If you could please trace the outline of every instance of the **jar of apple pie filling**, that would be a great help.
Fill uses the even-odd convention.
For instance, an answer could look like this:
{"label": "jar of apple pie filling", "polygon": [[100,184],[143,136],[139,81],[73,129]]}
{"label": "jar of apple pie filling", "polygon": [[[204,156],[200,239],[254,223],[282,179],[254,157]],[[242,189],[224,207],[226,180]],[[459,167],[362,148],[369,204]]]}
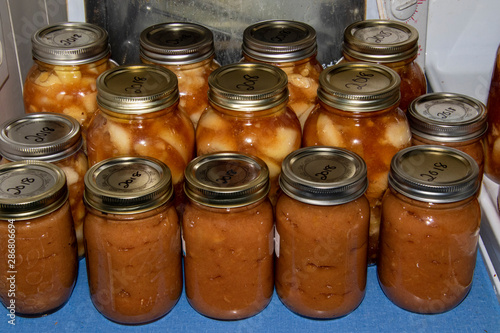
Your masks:
{"label": "jar of apple pie filling", "polygon": [[201,113],[208,107],[208,75],[221,65],[215,59],[213,33],[205,27],[197,24],[184,22],[170,22],[151,26],[142,31],[140,38],[140,59],[144,63],[161,65],[177,74],[180,98],[178,107],[189,115],[196,128]]}
{"label": "jar of apple pie filling", "polygon": [[389,176],[390,187],[383,199],[379,261],[377,269],[380,286],[388,298],[398,306],[411,312],[430,314],[445,312],[457,306],[467,295],[471,287],[475,266],[481,215],[477,194],[480,184],[478,166],[474,159],[467,154],[454,148],[428,145],[410,147],[398,153],[393,159]]}
{"label": "jar of apple pie filling", "polygon": [[212,73],[209,78],[209,100],[210,104],[205,113],[201,116],[196,132],[197,155],[223,151],[236,151],[256,156],[265,161],[269,169],[269,175],[271,186],[269,197],[274,205],[279,186],[278,177],[281,170],[281,163],[287,155],[301,146],[301,127],[296,115],[287,105],[288,98],[287,77],[285,73],[277,67],[268,64],[246,63],[239,63],[221,67]]}
{"label": "jar of apple pie filling", "polygon": [[363,63],[343,63],[328,68],[320,75],[320,87],[318,91],[319,107],[312,112],[304,126],[303,139],[303,146],[324,145],[349,149],[362,157],[366,163],[369,185],[366,194],[371,206],[369,250],[368,262],[373,265],[377,256],[380,219],[380,207],[382,197],[387,188],[387,177],[390,167],[391,159],[398,151],[411,145],[411,131],[405,114],[398,106],[400,93],[399,88],[400,79],[396,72],[382,65]]}
{"label": "jar of apple pie filling", "polygon": [[0,129],[0,154],[4,157],[0,164],[4,164],[12,161],[31,160],[50,162],[60,167],[65,172],[69,193],[69,201],[78,243],[78,253],[80,258],[84,257],[83,234],[83,224],[86,212],[83,200],[84,184],[84,177],[88,167],[87,157],[83,151],[82,146],[81,126],[74,118],[62,114],[46,113],[30,113],[4,123]]}
{"label": "jar of apple pie filling", "polygon": [[267,196],[269,190],[268,169],[265,163],[260,159],[249,155],[231,152],[220,152],[197,157],[187,166],[185,189],[189,201],[185,209],[182,222],[184,253],[184,270],[186,295],[190,305],[201,314],[212,318],[224,320],[236,320],[252,316],[263,310],[271,300],[274,286],[273,275],[274,226],[273,221],[273,209]]}
{"label": "jar of apple pie filling", "polygon": [[313,108],[317,105],[316,97],[318,86],[319,73],[324,69],[317,59],[317,47],[316,32],[313,27],[303,22],[283,20],[272,20],[259,22],[247,27],[244,31],[243,36],[242,53],[244,61],[267,63],[281,68],[288,75],[289,106],[296,114],[302,126]]}
{"label": "jar of apple pie filling", "polygon": [[108,42],[108,35],[105,30],[96,25],[80,22],[67,22],[47,26],[36,31],[32,37],[32,51],[34,63],[25,80],[23,94],[25,110],[28,113],[48,112],[61,113],[75,118],[82,126],[82,134],[85,140],[87,127],[93,115],[97,110],[96,97],[96,79],[103,72],[115,66],[115,63],[110,60],[110,46]]}
{"label": "jar of apple pie filling", "polygon": [[167,166],[157,159],[141,157],[119,157],[103,161],[90,168],[85,177],[85,201],[89,212],[85,221],[84,231],[86,250],[87,275],[92,302],[99,312],[109,319],[122,324],[144,324],[155,320],[164,316],[175,306],[182,292],[182,279],[180,226],[176,210],[172,202],[173,192],[170,172]]}
{"label": "jar of apple pie filling", "polygon": [[177,85],[177,79],[174,73],[159,66],[143,64],[144,65],[128,65],[116,67],[102,74],[97,81],[97,87],[98,93],[97,100],[99,107],[89,127],[88,134],[88,158],[90,166],[108,158],[123,156],[148,156],[158,159],[168,165],[171,171],[175,194],[176,206],[181,209],[184,196],[182,185],[184,177],[184,170],[189,161],[194,157],[195,143],[194,128],[188,116],[178,108],[179,95]]}
{"label": "jar of apple pie filling", "polygon": [[68,301],[75,285],[78,273],[77,243],[68,198],[68,191],[64,172],[58,167],[50,163],[38,161],[19,161],[0,166],[0,243],[2,247],[0,251],[0,299],[9,312],[21,316],[42,316],[56,311]]}
{"label": "jar of apple pie filling", "polygon": [[421,95],[427,93],[427,85],[424,72],[416,61],[419,50],[418,39],[419,38],[417,29],[410,25],[405,23],[392,20],[365,20],[353,23],[344,30],[343,57],[341,61],[350,62],[360,62],[376,63],[384,65],[396,71],[399,75],[401,79],[401,95],[400,108],[405,111],[412,100]]}
{"label": "jar of apple pie filling", "polygon": [[464,95],[453,93],[430,93],[421,96],[412,101],[408,107],[407,114],[412,134],[412,145],[441,145],[455,148],[465,152],[475,159],[479,167],[479,176],[481,180],[484,168],[484,137],[488,126],[486,109],[483,103],[473,98]]}
{"label": "jar of apple pie filling", "polygon": [[370,207],[364,193],[368,185],[365,162],[356,154],[344,149],[317,146],[303,148],[291,153],[284,161],[280,178],[281,192],[276,206],[275,261],[275,282],[277,294],[286,307],[296,313],[307,317],[327,319],[336,318],[349,314],[360,304],[364,297],[367,277],[367,256]]}

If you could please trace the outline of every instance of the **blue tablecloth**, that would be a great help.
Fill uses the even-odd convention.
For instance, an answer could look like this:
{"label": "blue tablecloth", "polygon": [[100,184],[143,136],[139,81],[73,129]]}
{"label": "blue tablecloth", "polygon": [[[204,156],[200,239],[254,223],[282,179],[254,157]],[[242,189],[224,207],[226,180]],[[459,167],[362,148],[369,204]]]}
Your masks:
{"label": "blue tablecloth", "polygon": [[20,331],[33,332],[59,331],[66,332],[91,332],[98,331],[111,332],[115,331],[125,332],[129,331],[140,332],[283,332],[287,333],[320,331],[339,332],[494,332],[500,332],[500,305],[497,300],[481,256],[479,254],[472,288],[466,299],[456,308],[446,313],[435,315],[421,315],[408,312],[397,307],[386,298],[378,284],[375,267],[369,267],[366,296],[362,303],[354,312],[342,318],[333,320],[312,320],[295,315],[286,309],[275,294],[267,308],[259,314],[249,319],[227,322],[210,319],[199,314],[189,306],[184,293],[172,311],[160,320],[146,325],[138,326],[125,326],[114,323],[103,317],[93,306],[89,297],[85,265],[85,261],[81,260],[78,281],[70,300],[62,309],[48,316],[37,318],[26,318],[16,317],[15,326],[8,324],[7,309],[1,308],[0,332]]}

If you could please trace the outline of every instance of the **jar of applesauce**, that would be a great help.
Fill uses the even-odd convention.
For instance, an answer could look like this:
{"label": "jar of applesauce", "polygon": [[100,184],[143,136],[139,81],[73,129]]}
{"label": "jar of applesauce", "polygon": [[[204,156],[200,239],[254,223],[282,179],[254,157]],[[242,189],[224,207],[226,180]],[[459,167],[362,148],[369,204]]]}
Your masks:
{"label": "jar of applesauce", "polygon": [[488,118],[488,128],[485,141],[485,167],[484,171],[488,178],[500,185],[500,45],[497,51],[494,65],[492,71],[491,83],[489,89],[489,93],[486,106]]}
{"label": "jar of applesauce", "polygon": [[66,114],[76,119],[82,126],[82,134],[85,139],[88,126],[91,118],[97,109],[96,98],[96,79],[102,73],[116,64],[110,60],[110,46],[108,42],[108,35],[105,30],[94,24],[79,22],[66,22],[47,26],[36,31],[31,38],[34,63],[25,80],[23,94],[25,110],[27,113],[50,112]]}
{"label": "jar of applesauce", "polygon": [[281,192],[276,207],[275,257],[275,283],[278,296],[288,309],[302,316],[325,319],[337,318],[346,315],[355,310],[364,298],[367,278],[367,258],[370,206],[364,194],[368,185],[365,162],[356,154],[344,149],[321,146],[303,148],[291,153],[283,162],[283,168],[280,178]]}
{"label": "jar of applesauce", "polygon": [[88,167],[87,157],[82,148],[83,140],[81,134],[81,126],[74,118],[62,114],[48,113],[30,113],[6,122],[0,127],[0,154],[4,157],[0,164],[4,164],[12,161],[31,160],[50,162],[61,168],[65,174],[69,192],[69,201],[78,243],[78,254],[81,259],[84,255],[83,232],[83,224],[86,212],[83,200],[84,184],[84,177]]}
{"label": "jar of applesauce", "polygon": [[312,112],[304,127],[303,138],[303,146],[324,145],[349,149],[362,157],[366,163],[369,183],[366,195],[370,203],[370,234],[368,263],[374,265],[378,249],[381,199],[388,186],[387,180],[391,159],[398,151],[411,145],[411,132],[405,113],[398,107],[399,99],[399,77],[396,72],[387,67],[378,64],[358,63],[345,63],[329,67],[320,75],[320,87],[318,91],[319,107]]}
{"label": "jar of applesauce", "polygon": [[123,156],[147,156],[156,158],[168,165],[171,171],[175,194],[176,206],[181,207],[184,198],[182,185],[184,177],[184,170],[189,161],[194,157],[195,149],[195,136],[193,126],[188,116],[178,108],[179,95],[177,85],[177,79],[174,73],[167,69],[158,66],[143,64],[118,66],[102,74],[97,81],[97,100],[99,107],[89,127],[88,134],[88,158],[90,166],[108,158]]}
{"label": "jar of applesauce", "polygon": [[98,311],[110,320],[123,324],[144,324],[163,317],[175,306],[182,292],[182,279],[180,226],[177,213],[172,201],[173,191],[170,171],[166,165],[157,159],[142,157],[118,157],[105,160],[91,167],[85,176],[85,200],[88,212],[85,222],[84,231],[86,249],[87,273],[91,299]]}
{"label": "jar of applesauce", "polygon": [[287,105],[288,98],[287,77],[285,73],[277,67],[268,64],[248,63],[238,63],[224,66],[213,72],[209,78],[209,106],[200,119],[196,132],[197,155],[221,151],[236,151],[256,156],[265,161],[269,169],[269,175],[271,186],[269,197],[274,205],[276,198],[276,194],[279,188],[278,177],[281,170],[281,163],[287,155],[301,146],[301,127],[296,115]]}
{"label": "jar of applesauce", "polygon": [[30,317],[46,315],[60,309],[69,299],[75,285],[78,273],[77,243],[68,198],[68,191],[64,172],[58,167],[50,163],[39,161],[20,161],[6,164],[0,166],[0,242],[1,246],[0,255],[0,298],[3,304],[11,314]]}
{"label": "jar of applesauce", "polygon": [[243,34],[242,53],[244,61],[267,63],[278,67],[285,71],[288,77],[289,100],[288,105],[296,113],[302,127],[310,112],[317,105],[317,92],[319,75],[323,68],[317,59],[317,47],[316,32],[313,27],[303,22],[284,20],[270,20],[256,23],[247,27]]}
{"label": "jar of applesauce", "polygon": [[484,137],[488,126],[486,109],[483,103],[473,98],[464,95],[453,93],[431,93],[418,97],[410,103],[407,111],[407,115],[412,133],[412,145],[440,145],[452,147],[463,151],[471,156],[478,163],[480,180],[482,178],[484,167]]}
{"label": "jar of applesauce", "polygon": [[419,38],[417,29],[410,25],[405,23],[392,20],[365,20],[352,23],[344,31],[343,52],[342,50],[343,58],[341,61],[350,62],[365,62],[382,64],[389,67],[397,72],[401,79],[401,95],[400,108],[405,111],[412,100],[421,95],[427,93],[427,85],[425,75],[422,69],[416,61],[419,50],[418,39]]}
{"label": "jar of applesauce", "polygon": [[383,199],[380,250],[377,271],[381,288],[392,302],[403,309],[417,313],[432,314],[444,312],[456,307],[467,295],[471,287],[476,258],[481,214],[477,193],[480,186],[479,169],[474,159],[467,154],[454,148],[428,145],[410,147],[398,153],[393,159],[389,176],[390,187]]}
{"label": "jar of applesauce", "polygon": [[150,26],[141,32],[140,39],[140,59],[144,63],[161,65],[172,71],[177,75],[180,98],[179,103],[179,108],[188,114],[196,128],[201,113],[208,107],[208,75],[221,65],[215,59],[213,33],[205,27],[197,24],[185,22],[169,22]]}
{"label": "jar of applesauce", "polygon": [[250,317],[262,311],[270,302],[274,289],[273,272],[274,230],[273,209],[267,196],[269,190],[268,169],[266,165],[261,159],[245,154],[230,152],[220,152],[197,157],[186,168],[185,190],[189,201],[185,209],[182,222],[184,262],[185,290],[188,302],[198,312],[211,318],[223,320],[235,320]]}

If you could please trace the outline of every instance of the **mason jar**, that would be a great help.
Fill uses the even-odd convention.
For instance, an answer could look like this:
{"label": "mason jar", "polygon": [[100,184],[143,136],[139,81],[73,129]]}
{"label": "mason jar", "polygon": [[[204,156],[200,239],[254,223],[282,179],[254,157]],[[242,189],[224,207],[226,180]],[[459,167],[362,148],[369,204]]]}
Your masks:
{"label": "mason jar", "polygon": [[250,317],[262,311],[270,302],[274,289],[273,273],[274,227],[272,206],[267,196],[269,190],[268,169],[263,161],[250,155],[231,152],[220,152],[197,157],[187,166],[185,189],[189,201],[183,214],[182,229],[184,261],[185,290],[188,302],[196,311],[208,317],[223,320],[235,320]]}
{"label": "mason jar", "polygon": [[82,148],[83,142],[80,124],[74,118],[62,114],[48,113],[30,113],[6,122],[0,128],[0,154],[3,158],[0,164],[4,164],[12,161],[33,160],[49,162],[55,164],[64,171],[69,192],[69,200],[78,246],[78,254],[81,259],[84,255],[83,232],[83,224],[86,212],[83,200],[84,184],[84,177],[88,167],[87,157]]}
{"label": "mason jar", "polygon": [[287,155],[301,146],[301,127],[296,115],[287,105],[288,98],[287,77],[285,73],[277,67],[268,64],[246,63],[240,63],[223,66],[212,73],[209,78],[209,107],[200,119],[196,132],[196,149],[198,155],[222,151],[236,151],[256,156],[264,160],[268,166],[271,186],[269,195],[272,203],[275,203],[278,187],[278,177],[281,170],[281,163]]}
{"label": "mason jar", "polygon": [[367,258],[370,206],[364,194],[368,185],[365,162],[356,154],[348,150],[323,146],[302,148],[292,153],[284,160],[280,180],[281,191],[276,207],[275,218],[276,222],[275,243],[276,260],[275,265],[275,281],[276,291],[280,299],[288,309],[300,315],[312,318],[330,319],[344,316],[355,310],[363,300],[366,288],[367,272]]}
{"label": "mason jar", "polygon": [[388,186],[387,180],[391,159],[398,151],[411,145],[411,132],[405,113],[398,107],[400,96],[399,87],[400,79],[396,72],[387,67],[381,65],[364,63],[345,63],[329,67],[320,75],[320,87],[318,91],[319,107],[312,112],[304,126],[303,137],[303,146],[311,146],[322,145],[345,148],[354,152],[362,157],[366,163],[369,183],[366,195],[370,203],[370,233],[368,262],[373,265],[376,260],[380,222],[380,207],[382,197]]}
{"label": "mason jar", "polygon": [[407,23],[391,20],[365,20],[352,23],[344,31],[343,50],[342,48],[343,59],[340,61],[351,62],[364,62],[382,64],[396,71],[399,75],[401,79],[401,95],[400,108],[405,111],[412,100],[421,95],[427,93],[427,85],[425,75],[422,69],[416,61],[419,50],[418,38],[419,37],[417,29]]}
{"label": "mason jar", "polygon": [[479,167],[479,173],[480,179],[482,179],[484,167],[484,139],[488,126],[486,109],[483,103],[473,98],[464,95],[453,93],[443,93],[430,93],[419,97],[412,101],[408,107],[407,114],[412,134],[412,145],[441,145],[456,148],[470,155],[477,163]]}
{"label": "mason jar", "polygon": [[485,141],[485,167],[484,171],[488,178],[500,185],[500,47],[499,45],[496,55],[494,65],[493,63],[492,75],[486,107],[488,118],[488,128]]}
{"label": "mason jar", "polygon": [[188,114],[195,128],[202,113],[208,107],[208,75],[221,65],[215,59],[215,51],[212,31],[205,27],[194,23],[182,22],[170,22],[153,25],[143,30],[140,36],[140,58],[143,63],[161,65],[177,74],[180,98],[179,99],[179,108]]}
{"label": "mason jar", "polygon": [[310,113],[317,103],[317,94],[319,75],[323,69],[317,58],[317,42],[315,29],[310,25],[300,21],[278,20],[270,20],[256,23],[249,26],[244,30],[242,48],[243,61],[267,63],[281,68],[288,75],[289,106],[296,114],[302,126]]}
{"label": "mason jar", "polygon": [[110,48],[107,31],[94,24],[79,22],[63,22],[43,27],[34,33],[31,39],[32,45],[32,52],[34,63],[27,75],[23,91],[24,106],[27,113],[51,112],[68,115],[78,120],[82,127],[82,134],[85,140],[87,127],[93,115],[97,111],[96,96],[96,79],[100,74],[116,65],[110,58]]}
{"label": "mason jar", "polygon": [[408,311],[427,314],[441,313],[454,308],[467,296],[472,284],[477,252],[481,213],[477,195],[480,186],[479,169],[474,159],[467,154],[454,148],[428,145],[410,147],[398,153],[393,159],[389,176],[390,187],[383,199],[380,250],[377,271],[381,288],[385,294],[394,304]]}
{"label": "mason jar", "polygon": [[176,304],[182,292],[182,279],[180,226],[176,210],[173,204],[173,189],[170,171],[166,165],[157,159],[142,157],[118,157],[105,160],[91,167],[85,176],[85,200],[88,212],[84,228],[88,280],[91,299],[96,309],[108,319],[123,324],[143,324],[159,319],[168,313]]}
{"label": "mason jar", "polygon": [[76,282],[78,271],[77,243],[68,198],[68,191],[64,172],[58,167],[50,163],[39,161],[21,161],[0,165],[0,243],[2,247],[0,251],[2,259],[0,263],[0,299],[10,314],[32,317],[41,316],[57,311],[69,300]]}
{"label": "mason jar", "polygon": [[89,166],[109,158],[121,156],[148,156],[158,159],[170,167],[175,193],[176,206],[182,207],[184,170],[189,161],[194,157],[195,147],[195,136],[193,126],[188,116],[178,108],[179,95],[177,85],[177,79],[174,73],[162,67],[151,65],[142,64],[118,66],[102,74],[97,81],[97,100],[99,108],[89,126],[87,143]]}

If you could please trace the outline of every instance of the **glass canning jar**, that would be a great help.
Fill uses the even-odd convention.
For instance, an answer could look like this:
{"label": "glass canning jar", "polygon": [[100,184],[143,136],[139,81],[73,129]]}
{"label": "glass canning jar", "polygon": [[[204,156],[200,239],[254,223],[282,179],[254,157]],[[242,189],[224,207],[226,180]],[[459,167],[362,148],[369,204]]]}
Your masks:
{"label": "glass canning jar", "polygon": [[245,154],[225,152],[220,152],[197,157],[187,166],[185,189],[189,201],[184,212],[182,225],[183,237],[185,288],[187,299],[192,307],[201,314],[212,318],[224,320],[236,320],[252,316],[263,310],[271,300],[274,286],[273,275],[273,238],[274,234],[273,209],[267,196],[269,189],[267,165],[260,159]]}
{"label": "glass canning jar", "polygon": [[453,93],[443,93],[430,93],[419,97],[412,101],[408,107],[407,114],[412,134],[412,145],[441,145],[455,148],[465,152],[475,159],[479,167],[479,171],[480,179],[482,179],[484,167],[484,138],[488,126],[486,109],[483,103],[475,99],[464,95]]}
{"label": "glass canning jar", "polygon": [[401,95],[400,108],[405,111],[412,100],[421,95],[427,93],[427,85],[425,75],[422,69],[416,61],[419,50],[418,39],[419,38],[417,29],[408,24],[391,20],[365,20],[352,23],[344,31],[343,52],[342,50],[343,58],[341,61],[350,62],[365,62],[382,64],[389,67],[397,72],[401,79]]}
{"label": "glass canning jar", "polygon": [[355,310],[362,301],[365,295],[367,275],[367,258],[370,206],[364,194],[368,185],[365,162],[356,154],[344,149],[317,146],[302,148],[292,153],[284,160],[280,180],[281,191],[275,210],[276,227],[275,238],[275,280],[276,292],[283,303],[292,311],[306,317],[328,319],[344,316]]}
{"label": "glass canning jar", "polygon": [[182,280],[180,224],[172,201],[173,191],[170,171],[166,165],[157,159],[142,157],[118,157],[105,160],[91,167],[85,176],[85,201],[89,212],[86,218],[84,229],[88,281],[92,302],[99,312],[109,319],[122,324],[141,324],[151,322],[164,316],[175,306],[182,292]]}
{"label": "glass canning jar", "polygon": [[25,110],[27,113],[50,112],[66,114],[76,119],[82,126],[82,134],[85,140],[88,125],[97,108],[96,99],[96,79],[103,72],[115,66],[114,62],[110,58],[110,46],[108,42],[108,35],[105,30],[96,25],[80,22],[66,22],[47,26],[40,29],[34,33],[31,40],[34,63],[27,76],[24,85],[23,94]]}
{"label": "glass canning jar", "polygon": [[0,298],[3,304],[11,314],[23,316],[42,316],[58,310],[68,301],[75,285],[78,273],[77,243],[68,198],[68,191],[64,172],[58,167],[50,163],[39,161],[18,161],[0,166],[0,244],[2,245],[0,267]]}
{"label": "glass canning jar", "polygon": [[197,155],[221,151],[236,151],[256,156],[264,160],[269,168],[271,188],[269,195],[272,203],[275,203],[278,187],[278,177],[281,170],[281,162],[288,154],[301,147],[301,127],[296,115],[287,105],[288,98],[287,77],[285,73],[277,67],[268,64],[246,63],[240,63],[224,66],[213,72],[209,78],[209,107],[200,119],[196,132]]}
{"label": "glass canning jar", "polygon": [[491,83],[489,89],[489,93],[487,101],[488,128],[485,141],[485,173],[490,179],[500,185],[500,45],[497,50],[495,61],[492,74]]}
{"label": "glass canning jar", "polygon": [[467,295],[471,287],[476,260],[481,214],[477,193],[480,187],[479,170],[476,162],[468,154],[451,147],[426,145],[410,147],[398,153],[392,161],[389,179],[390,188],[384,197],[382,207],[382,218],[379,259],[377,269],[380,286],[388,298],[398,306],[411,312],[430,314],[445,312],[457,306]]}
{"label": "glass canning jar", "polygon": [[84,184],[84,177],[88,167],[87,157],[82,148],[83,143],[80,124],[74,118],[62,114],[46,113],[34,113],[24,115],[4,123],[0,128],[0,155],[4,156],[0,164],[4,164],[12,161],[33,160],[49,162],[55,164],[64,171],[69,192],[69,199],[78,245],[78,254],[81,259],[84,255],[83,236],[83,224],[86,212],[83,200]]}
{"label": "glass canning jar", "polygon": [[97,81],[97,99],[99,108],[90,124],[88,132],[88,158],[90,166],[108,158],[122,156],[148,156],[158,159],[168,165],[171,171],[175,192],[176,206],[181,207],[184,199],[182,185],[184,177],[184,170],[189,161],[194,157],[195,149],[195,136],[193,126],[188,116],[178,108],[179,95],[177,85],[177,79],[174,73],[164,68],[152,65],[143,64],[141,65],[128,65],[116,67],[102,74]]}
{"label": "glass canning jar", "polygon": [[380,206],[382,197],[387,188],[387,177],[390,167],[391,159],[398,151],[411,145],[411,133],[406,115],[398,106],[400,93],[399,88],[400,79],[396,72],[387,67],[381,65],[364,63],[345,63],[329,67],[323,71],[320,77],[320,87],[318,91],[319,107],[312,112],[304,126],[303,139],[303,146],[324,145],[349,149],[362,157],[366,163],[369,185],[366,194],[371,206],[369,252],[368,262],[373,265],[377,255],[380,220]]}
{"label": "glass canning jar", "polygon": [[319,75],[323,69],[317,58],[317,47],[316,32],[313,27],[303,22],[283,20],[270,20],[256,23],[249,26],[244,30],[242,48],[243,61],[267,63],[281,68],[288,75],[289,106],[296,114],[302,127],[310,112],[317,105],[317,94]]}
{"label": "glass canning jar", "polygon": [[169,22],[153,25],[143,30],[140,36],[140,58],[143,63],[156,64],[166,67],[177,75],[180,98],[179,103],[179,108],[188,114],[195,128],[202,113],[208,107],[208,75],[221,66],[215,59],[213,33],[205,27],[197,24],[185,22]]}

